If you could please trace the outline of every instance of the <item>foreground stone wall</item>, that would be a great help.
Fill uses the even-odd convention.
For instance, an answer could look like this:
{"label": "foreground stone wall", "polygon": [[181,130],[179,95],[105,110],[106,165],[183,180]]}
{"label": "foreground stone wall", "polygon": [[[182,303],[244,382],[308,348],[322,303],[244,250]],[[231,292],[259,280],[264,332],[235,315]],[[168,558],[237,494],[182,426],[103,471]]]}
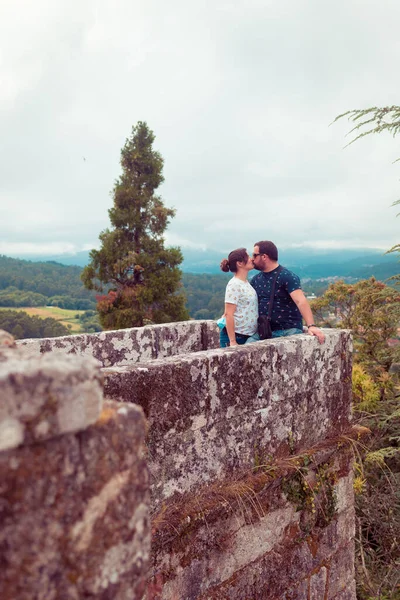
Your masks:
{"label": "foreground stone wall", "polygon": [[29,359],[19,350],[0,348],[0,599],[5,600],[45,600],[93,598],[107,600],[141,599],[144,589],[150,544],[148,480],[147,469],[143,456],[144,418],[140,408],[109,402],[103,403],[101,375],[93,359],[70,356],[60,357],[50,355]]}
{"label": "foreground stone wall", "polygon": [[180,598],[299,600],[355,600],[353,548],[354,522],[351,467],[352,461],[347,445],[354,434],[351,428],[351,337],[348,331],[329,330],[323,346],[310,336],[300,335],[278,340],[271,340],[238,348],[183,354],[149,362],[103,369],[106,397],[141,405],[150,424],[147,439],[151,474],[153,529],[151,581],[160,598],[173,600]]}
{"label": "foreground stone wall", "polygon": [[[34,385],[34,369],[18,369],[14,361],[15,378],[4,373],[4,381],[14,399],[6,402],[1,418],[7,421],[0,439],[4,451],[0,453],[0,477],[7,482],[4,505],[10,511],[0,538],[0,557],[5,559],[8,588],[0,589],[1,597],[22,591],[42,579],[47,595],[15,597],[56,598],[55,580],[68,598],[139,598],[145,589],[141,574],[148,552],[146,517],[145,468],[138,433],[141,409],[147,418],[146,454],[151,486],[152,550],[145,599],[184,600],[206,599],[261,600],[354,600],[354,519],[351,442],[361,434],[351,426],[351,337],[348,331],[327,330],[325,345],[305,334],[236,348],[218,349],[218,331],[213,322],[188,322],[92,335],[20,342],[21,350],[42,365],[43,384],[35,402],[28,402],[26,389]],[[34,519],[39,524],[29,540],[39,536],[47,561],[34,558],[25,546],[21,561],[17,549]],[[101,363],[106,401],[100,416],[94,416],[101,401],[101,379],[90,359],[81,357],[92,356]],[[57,371],[58,386],[51,382],[52,360],[65,365]],[[30,465],[32,477],[23,468],[24,463]],[[69,419],[62,411],[71,406]],[[77,394],[67,392],[76,385]]]}

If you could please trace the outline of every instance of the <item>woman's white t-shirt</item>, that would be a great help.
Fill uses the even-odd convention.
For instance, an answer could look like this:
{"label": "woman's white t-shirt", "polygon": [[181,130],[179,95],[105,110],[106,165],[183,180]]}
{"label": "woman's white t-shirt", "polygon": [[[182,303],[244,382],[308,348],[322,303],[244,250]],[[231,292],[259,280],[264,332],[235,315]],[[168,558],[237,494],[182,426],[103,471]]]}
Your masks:
{"label": "woman's white t-shirt", "polygon": [[235,333],[252,336],[257,330],[258,308],[258,300],[257,293],[247,280],[243,282],[240,278],[233,277],[227,284],[225,296],[225,303],[229,303],[237,305],[234,313],[235,329]]}

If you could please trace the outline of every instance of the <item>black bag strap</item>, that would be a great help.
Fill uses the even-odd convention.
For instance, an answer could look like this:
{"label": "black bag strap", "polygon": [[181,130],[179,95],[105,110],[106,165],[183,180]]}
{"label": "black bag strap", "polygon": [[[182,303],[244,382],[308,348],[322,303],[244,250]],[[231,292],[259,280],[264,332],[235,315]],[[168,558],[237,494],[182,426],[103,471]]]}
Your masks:
{"label": "black bag strap", "polygon": [[269,305],[268,313],[267,317],[269,321],[271,318],[273,305],[274,301],[275,287],[277,278],[282,269],[283,268],[279,265],[275,274],[272,285],[270,298]]}

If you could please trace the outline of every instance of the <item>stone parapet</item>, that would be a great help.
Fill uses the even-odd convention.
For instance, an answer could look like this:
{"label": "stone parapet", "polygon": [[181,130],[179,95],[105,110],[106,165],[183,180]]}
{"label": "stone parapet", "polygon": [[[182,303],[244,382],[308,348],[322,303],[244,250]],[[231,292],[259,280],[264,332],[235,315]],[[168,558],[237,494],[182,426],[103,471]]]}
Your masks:
{"label": "stone parapet", "polygon": [[97,423],[80,433],[68,434],[43,442],[0,453],[0,549],[2,570],[0,580],[0,597],[4,600],[47,600],[93,598],[105,600],[140,599],[143,592],[150,545],[150,531],[148,519],[148,491],[147,470],[143,456],[144,422],[142,412],[138,407],[127,407],[107,402]]}
{"label": "stone parapet", "polygon": [[47,600],[93,598],[104,600],[141,600],[145,588],[150,542],[148,473],[144,451],[145,420],[141,407],[113,402],[103,402],[102,379],[97,361],[91,357],[62,356],[50,354],[29,358],[0,331],[0,600]]}
{"label": "stone parapet", "polygon": [[[32,357],[20,366],[10,339],[0,340],[0,381],[5,392],[0,399],[0,560],[2,567],[0,598],[7,600],[97,599],[142,600],[146,597],[164,600],[354,600],[354,509],[350,442],[362,433],[351,426],[351,334],[347,331],[327,330],[323,346],[308,334],[269,340],[235,348],[219,349],[216,323],[194,321],[97,334],[20,342],[18,352]],[[152,555],[147,587],[143,576],[149,559],[148,478],[152,489]],[[10,435],[9,421],[20,423],[21,436]],[[106,399],[102,410],[102,377]]]}
{"label": "stone parapet", "polygon": [[17,351],[10,353],[9,359],[0,363],[0,451],[18,446],[48,439],[63,433],[79,431],[94,423],[99,417],[103,402],[102,379],[97,361],[90,357],[62,356],[48,354],[27,360],[23,353]]}
{"label": "stone parapet", "polygon": [[186,492],[205,482],[224,477],[233,470],[252,466],[257,456],[278,455],[310,446],[328,437],[335,436],[349,427],[351,415],[351,336],[347,331],[327,330],[325,344],[319,345],[316,338],[306,335],[298,335],[283,339],[266,341],[235,348],[212,350],[162,359],[148,363],[104,369],[106,397],[142,405],[149,423],[148,443],[149,449],[149,464],[153,482],[153,501],[157,504],[177,492]]}
{"label": "stone parapet", "polygon": [[189,321],[133,328],[115,331],[106,331],[96,334],[85,334],[73,335],[55,338],[31,339],[18,341],[18,345],[23,347],[28,356],[37,356],[43,353],[71,354],[82,356],[90,356],[96,358],[102,366],[117,366],[146,361],[164,357],[215,348],[219,346],[219,331],[214,321]]}

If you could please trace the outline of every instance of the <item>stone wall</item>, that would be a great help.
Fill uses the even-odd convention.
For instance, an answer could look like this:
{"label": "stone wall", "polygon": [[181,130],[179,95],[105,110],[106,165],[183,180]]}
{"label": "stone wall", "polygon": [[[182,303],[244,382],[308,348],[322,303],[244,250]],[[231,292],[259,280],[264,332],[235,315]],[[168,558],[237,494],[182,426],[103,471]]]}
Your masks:
{"label": "stone wall", "polygon": [[139,362],[144,362],[149,360],[215,348],[219,347],[219,336],[215,321],[189,321],[133,328],[115,331],[107,331],[96,334],[82,334],[51,338],[21,340],[17,343],[25,348],[26,356],[36,356],[49,352],[60,354],[70,354],[82,356],[88,356],[96,358],[103,367],[110,366],[117,366]]}
{"label": "stone wall", "polygon": [[152,567],[153,581],[159,584],[160,597],[175,599],[179,598],[273,600],[355,600],[354,563],[354,518],[351,461],[350,453],[342,452],[337,456],[337,447],[333,447],[312,453],[312,465],[290,474],[290,464],[281,460],[276,463],[276,472],[269,475],[261,469],[238,478],[224,479],[211,489],[197,489],[195,495],[176,498],[174,511],[167,503],[153,518]]}
{"label": "stone wall", "polygon": [[144,417],[140,407],[107,402],[103,405],[102,378],[95,360],[70,356],[45,355],[37,358],[27,358],[21,350],[2,346],[0,353],[0,599],[5,600],[47,600],[93,598],[105,600],[141,599],[144,590],[150,543],[148,477],[146,464],[143,457]]}
{"label": "stone wall", "polygon": [[[101,362],[105,396],[110,403],[109,412],[140,405],[147,420],[147,463],[150,471],[152,532],[151,562],[146,600],[156,599],[321,600],[354,600],[354,520],[351,441],[360,434],[351,425],[351,337],[348,331],[327,330],[325,345],[306,335],[267,341],[238,348],[218,349],[218,331],[211,321],[172,324],[50,340],[27,340],[20,344],[33,360],[65,359],[66,370],[72,355],[92,355]],[[24,443],[35,445],[49,442],[38,441],[45,426],[24,415]],[[95,399],[85,409],[76,402],[74,412],[91,414]],[[60,419],[53,414],[45,420],[54,428]],[[129,437],[124,450],[129,453],[130,437],[123,427],[119,435]],[[59,438],[81,434],[58,432]],[[98,421],[83,433],[99,428]],[[96,376],[92,376],[92,391],[96,386]],[[123,533],[117,525],[115,539]]]}
{"label": "stone wall", "polygon": [[229,349],[215,349],[165,358],[153,361],[103,369],[106,397],[141,405],[150,424],[147,438],[152,494],[153,537],[152,548],[152,582],[162,599],[216,598],[286,600],[324,600],[355,599],[353,549],[354,524],[351,458],[348,445],[354,433],[351,427],[351,339],[349,332],[329,330],[323,346],[310,336],[302,335]]}
{"label": "stone wall", "polygon": [[108,398],[139,404],[143,408],[149,424],[148,440],[150,469],[153,480],[153,503],[157,504],[172,495],[174,491],[187,492],[198,485],[227,475],[234,469],[249,468],[253,465],[255,453],[259,447],[265,454],[275,456],[289,452],[289,442],[294,452],[345,431],[350,426],[351,394],[351,371],[350,334],[333,330],[327,332],[325,345],[319,345],[316,338],[304,334],[225,350],[218,349],[166,358],[150,362],[103,369],[105,380],[105,393]]}

